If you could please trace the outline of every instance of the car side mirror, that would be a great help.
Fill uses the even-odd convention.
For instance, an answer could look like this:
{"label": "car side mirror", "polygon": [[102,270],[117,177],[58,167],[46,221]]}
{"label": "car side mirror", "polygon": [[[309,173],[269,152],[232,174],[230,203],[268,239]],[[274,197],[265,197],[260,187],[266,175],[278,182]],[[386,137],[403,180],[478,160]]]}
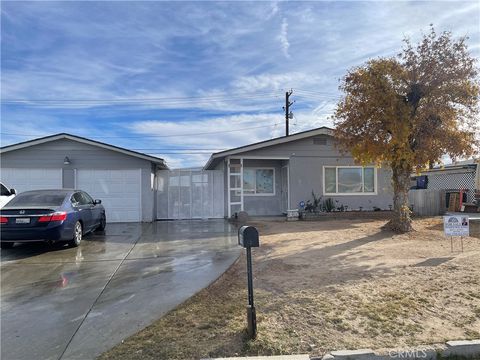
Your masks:
{"label": "car side mirror", "polygon": [[103,202],[99,199],[95,199],[94,202],[95,205],[100,204]]}
{"label": "car side mirror", "polygon": [[12,195],[16,195],[17,194],[16,190],[12,188],[11,190],[10,188],[10,194]]}

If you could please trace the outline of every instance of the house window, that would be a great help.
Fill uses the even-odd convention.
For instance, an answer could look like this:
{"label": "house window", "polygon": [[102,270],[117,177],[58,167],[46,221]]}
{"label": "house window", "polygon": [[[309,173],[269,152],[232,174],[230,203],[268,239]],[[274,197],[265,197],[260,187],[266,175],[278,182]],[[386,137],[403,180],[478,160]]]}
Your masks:
{"label": "house window", "polygon": [[243,189],[244,195],[275,195],[274,186],[274,168],[244,168],[243,173]]}
{"label": "house window", "polygon": [[324,194],[340,195],[361,194],[376,194],[376,172],[374,167],[342,166],[332,167],[324,167]]}

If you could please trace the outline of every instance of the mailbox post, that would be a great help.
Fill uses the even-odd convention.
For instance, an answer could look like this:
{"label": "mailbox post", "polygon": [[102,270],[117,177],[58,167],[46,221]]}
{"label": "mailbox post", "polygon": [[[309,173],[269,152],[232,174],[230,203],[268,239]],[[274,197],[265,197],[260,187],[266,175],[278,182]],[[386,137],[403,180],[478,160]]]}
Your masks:
{"label": "mailbox post", "polygon": [[253,286],[253,274],[252,270],[251,247],[259,247],[259,237],[258,232],[256,228],[251,226],[243,226],[239,228],[238,235],[238,244],[246,249],[247,265],[247,272],[248,294],[247,317],[247,328],[248,334],[251,339],[255,339],[257,330],[256,327],[256,314],[254,305]]}

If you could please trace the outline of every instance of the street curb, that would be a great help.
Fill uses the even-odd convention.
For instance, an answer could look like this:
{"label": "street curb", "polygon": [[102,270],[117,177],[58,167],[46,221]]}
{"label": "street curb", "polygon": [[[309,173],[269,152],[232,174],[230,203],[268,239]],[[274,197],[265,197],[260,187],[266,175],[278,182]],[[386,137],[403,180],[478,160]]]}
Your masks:
{"label": "street curb", "polygon": [[415,360],[442,360],[453,359],[457,360],[476,359],[480,359],[480,338],[473,340],[448,341],[444,344],[428,345],[411,348],[405,348],[387,349],[377,352],[371,349],[343,350],[332,351],[326,354],[322,357],[310,357],[306,354],[300,355],[264,356],[242,357],[216,358],[212,360],[309,360]]}
{"label": "street curb", "polygon": [[473,358],[480,359],[480,339],[472,340],[450,341],[443,344],[428,346],[422,346],[411,348],[387,349],[378,353],[370,349],[348,350],[332,351],[321,357],[310,359],[313,360],[389,360],[410,359],[433,360],[439,360],[451,358],[462,359],[469,359]]}
{"label": "street curb", "polygon": [[480,356],[480,339],[475,340],[449,341],[446,344],[447,348],[445,352],[447,356],[463,356],[467,357]]}
{"label": "street curb", "polygon": [[[310,359],[309,355],[303,354],[305,355],[288,355],[268,356],[264,356],[240,357],[218,358],[213,359],[215,360],[310,360]],[[200,359],[203,360],[209,360],[207,359]]]}

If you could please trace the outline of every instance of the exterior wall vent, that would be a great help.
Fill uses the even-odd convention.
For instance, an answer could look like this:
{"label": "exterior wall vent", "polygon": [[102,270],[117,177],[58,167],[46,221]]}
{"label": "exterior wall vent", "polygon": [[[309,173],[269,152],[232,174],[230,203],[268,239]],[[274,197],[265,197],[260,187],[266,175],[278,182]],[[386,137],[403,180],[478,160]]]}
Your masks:
{"label": "exterior wall vent", "polygon": [[313,139],[313,144],[316,145],[327,145],[327,138],[325,137],[316,137],[314,138]]}

